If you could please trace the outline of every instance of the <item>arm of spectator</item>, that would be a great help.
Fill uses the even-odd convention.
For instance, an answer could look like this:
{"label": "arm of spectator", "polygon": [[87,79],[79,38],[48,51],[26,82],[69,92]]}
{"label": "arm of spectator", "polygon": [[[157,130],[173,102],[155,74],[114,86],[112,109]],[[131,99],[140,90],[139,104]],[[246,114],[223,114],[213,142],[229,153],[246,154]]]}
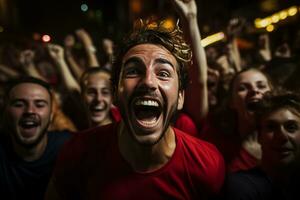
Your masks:
{"label": "arm of spectator", "polygon": [[201,43],[201,36],[198,24],[197,15],[197,6],[195,0],[172,0],[176,7],[184,18],[188,26],[192,49],[193,54],[195,63],[198,68],[199,73],[198,76],[198,82],[200,86],[199,90],[200,96],[199,102],[197,111],[194,110],[188,111],[194,119],[200,122],[203,118],[207,116],[209,109],[208,102],[207,79],[207,67],[208,69],[205,51]]}
{"label": "arm of spectator", "polygon": [[45,81],[47,80],[40,74],[35,65],[34,60],[35,56],[35,52],[32,50],[29,49],[22,51],[20,54],[19,60],[26,74],[33,77],[41,79]]}
{"label": "arm of spectator", "polygon": [[75,44],[75,39],[73,35],[67,35],[65,39],[64,40],[65,53],[65,57],[69,65],[69,66],[77,80],[80,80],[81,74],[82,76],[83,71],[80,67],[76,61],[72,52],[72,50]]}
{"label": "arm of spectator", "polygon": [[18,77],[20,75],[18,71],[5,65],[1,64],[0,65],[0,72],[4,74],[8,77],[10,78],[14,77]]}
{"label": "arm of spectator", "polygon": [[53,44],[49,44],[47,47],[50,55],[58,67],[58,71],[60,74],[65,85],[67,89],[72,90],[80,91],[80,87],[78,83],[72,74],[67,64],[64,59],[64,50],[61,46]]}
{"label": "arm of spectator", "polygon": [[100,64],[97,58],[96,53],[96,49],[93,43],[92,39],[88,33],[83,29],[80,29],[76,31],[76,34],[77,36],[81,41],[87,54],[88,59],[89,67],[96,67],[100,66]]}
{"label": "arm of spectator", "polygon": [[114,58],[114,46],[113,48],[114,44],[113,41],[107,38],[105,38],[102,40],[102,44],[104,52],[107,56],[108,57],[110,62],[112,63]]}
{"label": "arm of spectator", "polygon": [[268,34],[263,34],[259,36],[259,53],[265,61],[269,61],[273,58],[272,57],[270,46],[270,43]]}
{"label": "arm of spectator", "polygon": [[229,42],[227,48],[228,46],[228,55],[231,62],[234,67],[236,72],[241,71],[242,67],[241,66],[241,61],[240,52],[238,47],[237,38],[238,36],[241,32],[245,23],[245,19],[241,18],[234,18],[230,20],[228,25],[227,28],[227,35]]}
{"label": "arm of spectator", "polygon": [[229,55],[232,61],[232,63],[234,66],[236,72],[241,71],[242,67],[241,66],[241,59],[236,37],[235,37],[230,41],[229,48]]}

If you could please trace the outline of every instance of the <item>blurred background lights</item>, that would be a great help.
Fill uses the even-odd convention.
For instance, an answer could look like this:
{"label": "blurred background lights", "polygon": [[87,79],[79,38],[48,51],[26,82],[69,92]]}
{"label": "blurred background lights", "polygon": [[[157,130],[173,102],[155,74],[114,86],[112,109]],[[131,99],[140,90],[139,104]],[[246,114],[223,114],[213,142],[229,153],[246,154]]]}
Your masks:
{"label": "blurred background lights", "polygon": [[[292,17],[299,13],[300,11],[300,9],[298,12],[298,8],[297,6],[293,6],[287,9],[283,10],[282,10],[278,12],[273,14],[273,15],[260,19],[262,18],[259,18],[255,19],[254,22],[256,28],[265,28],[270,32],[274,30],[274,26],[271,24],[275,24],[281,21],[285,21],[288,17]],[[268,27],[270,28],[267,28]]]}
{"label": "blurred background lights", "polygon": [[281,20],[282,18],[282,20],[286,18],[287,18],[288,14],[286,11],[281,11],[279,14]]}
{"label": "blurred background lights", "polygon": [[268,32],[272,32],[274,30],[274,26],[271,24],[272,25],[268,25],[266,28],[266,29]]}
{"label": "blurred background lights", "polygon": [[296,6],[294,6],[288,9],[288,14],[289,16],[293,16],[297,14],[298,10]]}
{"label": "blurred background lights", "polygon": [[271,18],[272,19],[272,23],[277,23],[279,20],[280,19],[278,14],[274,14]]}
{"label": "blurred background lights", "polygon": [[42,41],[45,42],[50,42],[51,38],[49,35],[43,35],[42,37]]}
{"label": "blurred background lights", "polygon": [[223,40],[225,38],[225,34],[223,32],[219,32],[217,33],[216,33],[206,37],[207,38],[202,39],[201,42],[202,46],[205,47],[216,42]]}
{"label": "blurred background lights", "polygon": [[167,29],[171,30],[174,29],[175,25],[175,23],[173,19],[172,18],[168,18],[163,21],[163,26]]}
{"label": "blurred background lights", "polygon": [[5,31],[4,30],[4,29],[1,25],[0,27],[0,33]]}
{"label": "blurred background lights", "polygon": [[85,12],[88,11],[88,5],[86,4],[81,4],[81,11]]}
{"label": "blurred background lights", "polygon": [[33,39],[36,40],[40,40],[41,39],[41,35],[38,33],[33,33]]}

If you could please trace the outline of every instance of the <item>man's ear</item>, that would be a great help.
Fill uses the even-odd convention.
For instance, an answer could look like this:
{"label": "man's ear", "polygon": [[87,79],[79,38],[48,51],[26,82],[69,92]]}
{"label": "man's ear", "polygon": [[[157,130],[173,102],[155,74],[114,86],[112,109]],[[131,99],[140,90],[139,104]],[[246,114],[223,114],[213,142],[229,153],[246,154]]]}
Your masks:
{"label": "man's ear", "polygon": [[183,108],[184,102],[184,96],[185,94],[184,90],[180,90],[178,96],[178,101],[177,110],[181,110]]}

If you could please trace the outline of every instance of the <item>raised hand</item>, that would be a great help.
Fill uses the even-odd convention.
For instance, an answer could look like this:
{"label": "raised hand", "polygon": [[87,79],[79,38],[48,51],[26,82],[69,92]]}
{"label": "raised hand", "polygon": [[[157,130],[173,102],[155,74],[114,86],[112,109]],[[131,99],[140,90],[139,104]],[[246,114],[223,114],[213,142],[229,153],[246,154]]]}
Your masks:
{"label": "raised hand", "polygon": [[108,55],[112,55],[113,53],[113,41],[107,38],[104,38],[102,41],[102,45],[105,53]]}
{"label": "raised hand", "polygon": [[78,40],[79,38],[85,46],[89,46],[93,45],[93,42],[90,36],[87,31],[86,31],[83,29],[78,29],[77,31],[76,29],[76,33],[75,31],[77,38],[78,36]]}
{"label": "raised hand", "polygon": [[34,63],[35,53],[35,52],[29,49],[28,49],[26,50],[25,50],[20,53],[19,62],[24,66],[26,66],[30,65]]}
{"label": "raised hand", "polygon": [[172,2],[175,6],[186,19],[189,16],[196,16],[197,14],[197,6],[195,0],[171,0]]}
{"label": "raised hand", "polygon": [[75,43],[75,37],[72,35],[70,34],[66,36],[64,40],[64,47],[68,49],[72,49],[74,47]]}
{"label": "raised hand", "polygon": [[57,62],[62,61],[60,60],[64,60],[64,50],[61,46],[54,44],[48,44],[48,46],[47,46],[49,54],[52,58],[53,59]]}

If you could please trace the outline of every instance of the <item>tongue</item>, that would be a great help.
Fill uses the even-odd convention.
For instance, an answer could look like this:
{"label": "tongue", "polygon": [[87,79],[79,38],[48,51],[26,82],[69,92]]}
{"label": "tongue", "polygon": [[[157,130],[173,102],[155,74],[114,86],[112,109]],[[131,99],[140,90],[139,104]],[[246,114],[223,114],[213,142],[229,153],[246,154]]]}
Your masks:
{"label": "tongue", "polygon": [[30,127],[28,127],[24,128],[26,127],[22,127],[21,132],[22,136],[26,138],[28,138],[34,136],[36,132],[37,127],[35,126],[33,127],[28,128]]}

